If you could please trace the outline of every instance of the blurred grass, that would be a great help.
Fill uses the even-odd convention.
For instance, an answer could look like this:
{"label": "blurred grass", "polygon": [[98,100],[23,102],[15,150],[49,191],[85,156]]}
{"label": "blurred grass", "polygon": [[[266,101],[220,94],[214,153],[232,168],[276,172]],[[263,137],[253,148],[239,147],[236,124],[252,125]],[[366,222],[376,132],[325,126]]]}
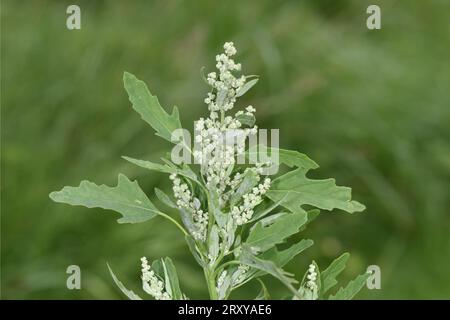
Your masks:
{"label": "blurred grass", "polygon": [[[315,240],[315,246],[288,266],[299,278],[313,257],[322,267],[346,249],[353,254],[344,279],[349,279],[371,264],[380,265],[382,273],[382,290],[363,291],[359,298],[450,298],[450,292],[450,187],[450,99],[448,91],[450,84],[450,26],[448,22],[449,3],[445,1],[226,1],[132,1],[126,2],[78,1],[82,12],[82,30],[70,31],[65,28],[66,8],[71,1],[7,1],[1,3],[2,174],[1,279],[2,298],[84,298],[120,298],[104,264],[108,260],[119,278],[139,293],[139,257],[146,255],[151,259],[167,255],[173,258],[181,276],[181,285],[191,298],[207,297],[201,273],[190,256],[182,238],[171,225],[158,219],[140,225],[118,225],[112,212],[59,205],[49,201],[48,193],[65,185],[76,185],[83,179],[110,184],[114,183],[120,171],[138,180],[149,195],[155,186],[168,189],[167,177],[131,167],[119,157],[127,155],[155,160],[170,148],[131,109],[120,79],[125,69],[145,81],[166,107],[178,105],[186,127],[205,112],[203,97],[207,89],[200,78],[200,67],[213,68],[215,55],[225,41],[235,41],[245,73],[261,75],[259,83],[239,104],[256,106],[259,127],[281,129],[281,146],[306,152],[322,166],[310,175],[316,177],[336,177],[338,184],[352,186],[354,198],[368,205],[366,212],[358,215],[324,213],[304,234]],[[367,5],[375,3],[382,7],[382,30],[368,31],[365,25]],[[66,267],[72,264],[80,265],[82,272],[82,291],[66,290]],[[282,297],[285,292],[276,281],[266,278],[274,297]],[[237,293],[234,297],[251,297],[257,286],[251,285]]]}

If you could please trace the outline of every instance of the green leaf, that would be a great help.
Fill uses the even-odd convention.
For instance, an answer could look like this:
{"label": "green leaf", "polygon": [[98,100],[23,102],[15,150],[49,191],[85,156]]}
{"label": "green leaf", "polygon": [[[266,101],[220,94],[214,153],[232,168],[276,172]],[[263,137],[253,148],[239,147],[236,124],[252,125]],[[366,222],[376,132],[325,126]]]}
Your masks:
{"label": "green leaf", "polygon": [[125,88],[129,96],[129,99],[133,106],[133,109],[141,115],[142,119],[152,126],[156,131],[156,135],[157,135],[171,142],[171,136],[174,130],[182,128],[180,123],[178,110],[175,106],[170,116],[161,106],[157,97],[151,94],[144,82],[139,80],[133,75],[127,72],[124,72],[123,80]]}
{"label": "green leaf", "polygon": [[155,194],[159,200],[167,206],[170,207],[174,209],[178,209],[177,205],[172,201],[168,195],[158,188],[154,188]]}
{"label": "green leaf", "polygon": [[254,213],[250,222],[253,222],[263,218],[264,217],[270,213],[281,204],[284,199],[284,197],[282,198],[276,202],[274,202],[267,198],[264,198],[262,202],[257,206],[255,207],[254,212]]}
{"label": "green leaf", "polygon": [[208,200],[209,212],[212,213],[219,227],[223,228],[226,226],[228,215],[227,215],[221,211],[219,201],[219,196],[217,190],[213,188],[209,189],[208,190]]}
{"label": "green leaf", "polygon": [[320,214],[320,210],[318,209],[312,209],[307,211],[308,218],[308,222],[307,222],[308,224],[315,220]]}
{"label": "green leaf", "polygon": [[[281,268],[285,265],[296,256],[308,248],[313,245],[313,241],[309,239],[305,239],[293,245],[287,249],[280,251],[279,252],[276,246],[257,256],[262,259],[267,260],[274,262],[277,266]],[[259,271],[254,274],[255,277],[259,277],[265,275],[265,272]]]}
{"label": "green leaf", "polygon": [[179,285],[179,282],[177,274],[176,269],[172,261],[169,257],[166,257],[163,261],[162,259],[165,277],[166,290],[171,296],[173,301],[174,300],[182,300],[183,296]]}
{"label": "green leaf", "polygon": [[337,208],[351,213],[365,210],[365,206],[356,201],[351,201],[351,189],[347,187],[336,186],[334,179],[315,180],[309,179],[305,176],[307,169],[299,168],[275,179],[272,183],[270,189],[266,194],[272,201],[276,202],[282,199],[281,205],[293,212],[301,211],[301,206],[305,204],[314,206],[326,210],[330,210]]}
{"label": "green leaf", "polygon": [[164,273],[163,260],[161,259],[156,259],[151,262],[151,269],[160,280],[164,280],[165,275]]}
{"label": "green leaf", "polygon": [[113,280],[119,289],[131,300],[142,300],[142,298],[141,298],[131,290],[128,290],[118,279],[113,272],[111,268],[107,262],[107,266],[111,275],[113,279]]}
{"label": "green leaf", "polygon": [[335,295],[331,295],[328,300],[349,300],[351,299],[365,286],[367,278],[371,275],[367,273],[358,276],[353,280],[348,283],[346,287],[342,288],[342,286]]}
{"label": "green leaf", "polygon": [[275,247],[274,247],[260,255],[261,258],[272,261],[279,267],[282,267],[288,263],[292,259],[297,255],[313,245],[313,241],[309,239],[304,239],[299,242],[291,246],[287,249],[280,251]]}
{"label": "green leaf", "polygon": [[239,89],[236,93],[236,97],[239,97],[243,95],[255,85],[258,81],[258,79],[253,79],[247,82],[241,87]]}
{"label": "green leaf", "polygon": [[141,189],[136,181],[130,181],[125,175],[119,174],[118,179],[118,185],[115,187],[109,187],[105,185],[100,185],[87,181],[82,181],[78,187],[73,187],[65,186],[62,190],[53,192],[49,195],[52,200],[56,202],[65,203],[72,205],[79,205],[91,208],[97,207],[105,209],[113,210],[122,214],[122,218],[118,219],[118,223],[139,223],[151,219],[160,212],[147,197]]}
{"label": "green leaf", "polygon": [[317,218],[320,214],[320,210],[318,209],[312,209],[307,211],[307,223],[306,223],[300,228],[300,232],[306,229],[309,224]]}
{"label": "green leaf", "polygon": [[288,214],[292,214],[289,212],[277,212],[279,213],[274,213],[270,215],[259,220],[259,223],[256,223],[249,229],[252,230],[258,225],[261,225],[262,227],[266,227],[271,225],[272,224],[277,220],[282,217]]}
{"label": "green leaf", "polygon": [[136,159],[130,157],[124,156],[122,156],[122,158],[138,166],[149,170],[156,171],[169,174],[175,173],[176,174],[181,175],[192,180],[193,181],[198,183],[197,177],[193,171],[185,169],[180,169],[174,166],[173,167],[166,164],[166,165],[155,163],[149,161]]}
{"label": "green leaf", "polygon": [[196,246],[195,241],[191,235],[186,235],[185,238],[187,244],[194,258],[198,264],[202,267],[206,266],[205,265],[201,258]]}
{"label": "green leaf", "polygon": [[232,288],[231,286],[232,282],[232,278],[229,272],[224,277],[222,283],[222,285],[217,288],[217,293],[219,301],[220,300],[225,300],[226,298],[229,294]]}
{"label": "green leaf", "polygon": [[225,233],[226,235],[223,242],[225,246],[225,251],[226,251],[232,247],[235,240],[236,235],[235,233],[237,228],[236,224],[234,220],[229,218],[224,229],[225,229]]}
{"label": "green leaf", "polygon": [[166,165],[155,163],[148,161],[136,159],[130,157],[124,156],[122,156],[122,158],[138,166],[149,170],[156,171],[164,173],[172,174],[173,173],[177,173],[177,169],[167,166],[169,165]]}
{"label": "green leaf", "polygon": [[298,283],[293,277],[292,279],[292,274],[289,274],[279,267],[275,265],[275,263],[271,261],[261,259],[253,255],[250,248],[246,245],[243,245],[241,253],[239,258],[242,264],[247,265],[251,267],[265,272],[273,276],[282,282],[294,295],[298,295],[297,290],[292,285]]}
{"label": "green leaf", "polygon": [[198,230],[198,228],[194,222],[193,220],[192,211],[188,211],[187,209],[183,208],[179,208],[178,211],[180,215],[180,217],[184,225],[189,231],[192,234]]}
{"label": "green leaf", "polygon": [[304,154],[296,151],[269,147],[261,144],[252,146],[246,151],[246,155],[252,162],[256,161],[260,162],[264,162],[278,158],[278,162],[273,165],[278,165],[282,163],[290,167],[295,167],[307,169],[315,169],[319,167],[314,161]]}
{"label": "green leaf", "polygon": [[242,199],[243,195],[247,194],[252,191],[252,188],[258,184],[259,180],[259,175],[253,170],[248,170],[244,173],[242,181],[237,189],[231,197],[230,200],[230,206],[233,206]]}
{"label": "green leaf", "polygon": [[328,268],[323,271],[322,270],[322,275],[323,287],[322,294],[324,294],[331,288],[337,284],[337,282],[336,278],[345,268],[347,262],[350,256],[350,254],[348,253],[344,253],[339,257],[332,262],[328,267]]}
{"label": "green leaf", "polygon": [[213,225],[210,232],[208,240],[209,255],[208,256],[213,263],[218,256],[219,254],[219,230],[217,226],[218,225]]}
{"label": "green leaf", "polygon": [[254,115],[247,114],[243,113],[236,116],[236,120],[238,120],[241,124],[251,127],[255,126],[254,125],[256,120]]}
{"label": "green leaf", "polygon": [[307,221],[307,216],[305,212],[300,212],[298,213],[293,213],[284,215],[275,220],[275,222],[268,226],[264,227],[261,221],[257,222],[255,227],[251,231],[245,243],[249,246],[259,248],[259,250],[264,251],[283,241],[288,237],[298,232],[299,228]]}

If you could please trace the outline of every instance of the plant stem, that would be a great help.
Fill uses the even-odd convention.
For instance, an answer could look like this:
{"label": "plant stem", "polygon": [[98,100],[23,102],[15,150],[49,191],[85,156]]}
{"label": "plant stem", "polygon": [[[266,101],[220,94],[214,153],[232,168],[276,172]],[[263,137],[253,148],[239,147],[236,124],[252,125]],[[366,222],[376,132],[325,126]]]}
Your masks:
{"label": "plant stem", "polygon": [[158,214],[163,217],[167,219],[176,225],[184,234],[184,235],[188,235],[187,231],[174,219],[166,214],[161,212],[158,213]]}
{"label": "plant stem", "polygon": [[207,268],[204,268],[205,279],[207,283],[208,290],[210,297],[211,300],[216,300],[218,299],[217,294],[215,283],[215,272],[212,270],[206,267]]}

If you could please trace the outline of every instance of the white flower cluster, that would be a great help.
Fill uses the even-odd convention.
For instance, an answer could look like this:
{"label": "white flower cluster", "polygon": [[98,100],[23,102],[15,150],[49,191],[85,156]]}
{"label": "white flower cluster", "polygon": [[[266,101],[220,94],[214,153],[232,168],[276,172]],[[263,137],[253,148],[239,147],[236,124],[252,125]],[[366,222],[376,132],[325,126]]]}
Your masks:
{"label": "white flower cluster", "polygon": [[[255,109],[252,105],[247,106],[245,110],[238,111],[233,117],[225,113],[233,108],[240,91],[246,83],[247,76],[235,76],[234,73],[241,70],[241,65],[233,60],[236,50],[232,42],[226,42],[224,46],[224,52],[216,56],[216,62],[217,72],[212,72],[207,75],[207,81],[212,89],[207,95],[205,102],[208,106],[210,113],[208,118],[201,118],[195,122],[195,146],[193,153],[195,163],[200,164],[200,172],[207,188],[216,192],[219,196],[219,204],[222,209],[227,207],[226,202],[239,186],[245,176],[242,172],[238,172],[233,175],[237,158],[242,157],[245,150],[245,142],[249,135],[257,134],[257,126],[243,128],[243,124],[239,120],[241,116],[254,117]],[[208,212],[204,212],[200,207],[200,201],[192,195],[187,184],[183,183],[176,175],[172,175],[173,187],[174,194],[179,208],[187,209],[192,215],[197,230],[190,230],[195,239],[205,241],[207,236],[208,222]],[[234,226],[244,224],[252,218],[254,207],[262,201],[262,196],[270,187],[270,179],[266,179],[263,183],[254,188],[250,193],[243,196],[243,203],[230,209],[230,216],[233,221]],[[258,175],[262,174],[262,165],[258,164],[254,167],[245,170],[254,170]],[[226,232],[235,232],[227,229]]]}
{"label": "white flower cluster", "polygon": [[[236,118],[244,113],[244,111],[238,111],[234,117],[230,116],[225,116],[225,112],[232,109],[236,100],[236,94],[246,82],[246,76],[237,77],[232,73],[241,69],[240,63],[235,63],[232,57],[236,54],[236,50],[232,42],[227,42],[224,46],[225,52],[216,56],[216,67],[220,73],[212,72],[208,74],[207,79],[212,88],[212,92],[208,93],[205,102],[208,106],[210,114],[208,119],[201,118],[196,122],[195,127],[196,133],[195,140],[197,147],[194,153],[195,162],[202,165],[202,174],[204,175],[209,186],[217,188],[219,194],[222,194],[230,185],[230,178],[231,170],[236,162],[235,155],[244,153],[245,145],[245,140],[249,134],[257,134],[257,127],[247,128],[241,128],[243,124]],[[254,106],[247,106],[245,114],[253,117],[255,110]]]}
{"label": "white flower cluster", "polygon": [[253,188],[251,193],[249,193],[243,196],[243,204],[238,206],[233,206],[231,210],[232,216],[236,222],[237,225],[241,225],[247,223],[252,217],[254,212],[253,210],[255,206],[262,202],[262,195],[264,195],[270,187],[271,182],[270,178],[266,178],[263,183],[259,184],[258,186]]}
{"label": "white flower cluster", "polygon": [[143,287],[144,291],[151,295],[157,300],[172,300],[171,296],[164,290],[164,285],[163,281],[159,280],[158,278],[152,270],[145,256],[141,258],[142,271],[142,275]]}
{"label": "white flower cluster", "polygon": [[173,189],[174,195],[176,199],[176,203],[179,208],[183,208],[189,211],[192,215],[193,221],[196,229],[191,231],[194,238],[198,240],[205,241],[206,237],[206,233],[208,224],[208,213],[202,210],[200,202],[198,198],[192,196],[192,194],[187,184],[185,183],[181,183],[181,179],[175,174],[171,174],[169,178],[173,181]]}
{"label": "white flower cluster", "polygon": [[216,291],[219,292],[224,283],[225,277],[227,276],[227,272],[225,269],[224,272],[223,270],[217,280],[217,282]]}
{"label": "white flower cluster", "polygon": [[[309,266],[306,278],[307,279],[306,283],[302,285],[299,289],[300,299],[302,300],[316,300],[319,298],[318,293],[319,287],[318,289],[317,278],[318,273],[317,275],[316,265],[312,262]],[[295,300],[299,299],[298,297],[294,297],[293,299]]]}
{"label": "white flower cluster", "polygon": [[[202,173],[205,177],[209,188],[216,188],[220,198],[220,203],[224,204],[230,195],[238,186],[242,180],[243,176],[239,171],[232,179],[230,176],[236,162],[236,156],[242,154],[245,149],[245,141],[248,136],[257,133],[257,126],[241,129],[242,125],[237,118],[242,115],[253,116],[256,110],[253,106],[249,106],[243,111],[238,111],[234,117],[225,116],[225,112],[232,109],[236,100],[236,95],[246,82],[246,76],[235,77],[232,72],[241,70],[241,65],[233,61],[232,56],[236,55],[236,50],[232,42],[227,42],[223,47],[225,52],[216,56],[218,75],[215,71],[208,74],[207,80],[213,89],[207,96],[205,101],[210,111],[210,116],[206,119],[200,118],[195,125],[196,133],[195,140],[198,148],[194,151],[194,158],[202,167]],[[264,183],[255,188],[252,193],[245,195],[241,206],[236,206],[231,209],[231,214],[237,225],[241,225],[249,221],[253,213],[253,208],[262,201],[261,197],[270,187],[270,179],[266,179]],[[257,174],[263,172],[259,164],[256,169]]]}
{"label": "white flower cluster", "polygon": [[229,173],[227,173],[225,169],[235,164],[235,149],[233,145],[227,145],[224,140],[225,140],[224,133],[230,125],[235,126],[241,124],[233,123],[232,117],[227,117],[223,124],[210,118],[205,120],[202,118],[197,121],[195,127],[197,134],[195,138],[197,144],[197,148],[194,152],[195,161],[202,166],[202,172],[205,176],[209,185],[214,186],[220,185],[219,192],[225,190],[229,177]]}
{"label": "white flower cluster", "polygon": [[[243,75],[238,78],[233,75],[233,71],[241,71],[241,63],[235,63],[232,58],[237,52],[232,42],[228,42],[224,44],[225,52],[216,56],[216,67],[220,74],[217,76],[216,72],[212,72],[207,75],[207,81],[215,90],[216,96],[210,92],[204,102],[208,104],[209,110],[213,113],[219,111],[223,112],[232,109],[236,100],[236,92],[246,83],[246,77]],[[213,99],[217,97],[217,99]]]}
{"label": "white flower cluster", "polygon": [[312,262],[309,266],[307,278],[308,280],[306,284],[307,287],[312,290],[316,290],[317,288],[316,279],[317,281],[317,274],[315,268],[315,266]]}
{"label": "white flower cluster", "polygon": [[232,285],[235,286],[243,282],[246,278],[246,274],[250,268],[249,266],[240,264],[238,267],[238,269],[233,273],[232,278]]}

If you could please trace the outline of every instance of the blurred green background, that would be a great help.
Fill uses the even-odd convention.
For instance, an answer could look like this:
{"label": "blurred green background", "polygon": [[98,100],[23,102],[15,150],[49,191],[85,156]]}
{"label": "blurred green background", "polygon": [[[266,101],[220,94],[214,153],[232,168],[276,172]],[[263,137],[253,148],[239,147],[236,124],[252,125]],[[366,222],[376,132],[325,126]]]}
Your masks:
{"label": "blurred green background", "polygon": [[[121,298],[105,267],[108,260],[120,279],[130,288],[140,293],[140,257],[145,255],[150,259],[171,255],[180,274],[182,288],[192,298],[207,298],[202,271],[195,265],[182,238],[174,227],[160,218],[136,225],[117,225],[115,213],[52,203],[48,197],[49,192],[88,179],[97,183],[115,184],[119,171],[137,179],[150,196],[155,186],[169,190],[167,176],[133,167],[121,159],[121,154],[155,161],[170,148],[131,108],[122,84],[122,71],[127,70],[146,82],[165,107],[179,106],[184,126],[192,130],[192,121],[207,113],[203,100],[207,88],[200,76],[200,67],[214,68],[214,56],[225,41],[235,41],[245,74],[260,74],[260,82],[240,102],[240,106],[255,105],[260,128],[281,128],[281,146],[305,152],[322,166],[310,174],[319,178],[335,177],[338,184],[353,187],[353,197],[367,205],[363,214],[323,213],[302,236],[313,238],[315,245],[289,264],[288,270],[301,276],[312,258],[323,268],[341,252],[350,251],[352,255],[344,281],[364,271],[367,265],[380,265],[382,274],[382,290],[364,290],[358,297],[367,299],[450,298],[450,60],[450,3],[446,1],[333,1],[8,1],[1,1],[1,105],[2,109],[1,200],[1,297],[9,299],[80,299]],[[366,9],[369,4],[379,4],[382,11],[382,30],[369,31],[366,27]],[[66,285],[66,267],[73,264],[80,265],[82,274],[82,290],[67,290]],[[74,3],[81,7],[82,30],[66,30],[66,7]],[[274,298],[282,298],[286,292],[276,280],[266,278]],[[233,296],[252,298],[257,294],[257,285],[249,284]]]}

